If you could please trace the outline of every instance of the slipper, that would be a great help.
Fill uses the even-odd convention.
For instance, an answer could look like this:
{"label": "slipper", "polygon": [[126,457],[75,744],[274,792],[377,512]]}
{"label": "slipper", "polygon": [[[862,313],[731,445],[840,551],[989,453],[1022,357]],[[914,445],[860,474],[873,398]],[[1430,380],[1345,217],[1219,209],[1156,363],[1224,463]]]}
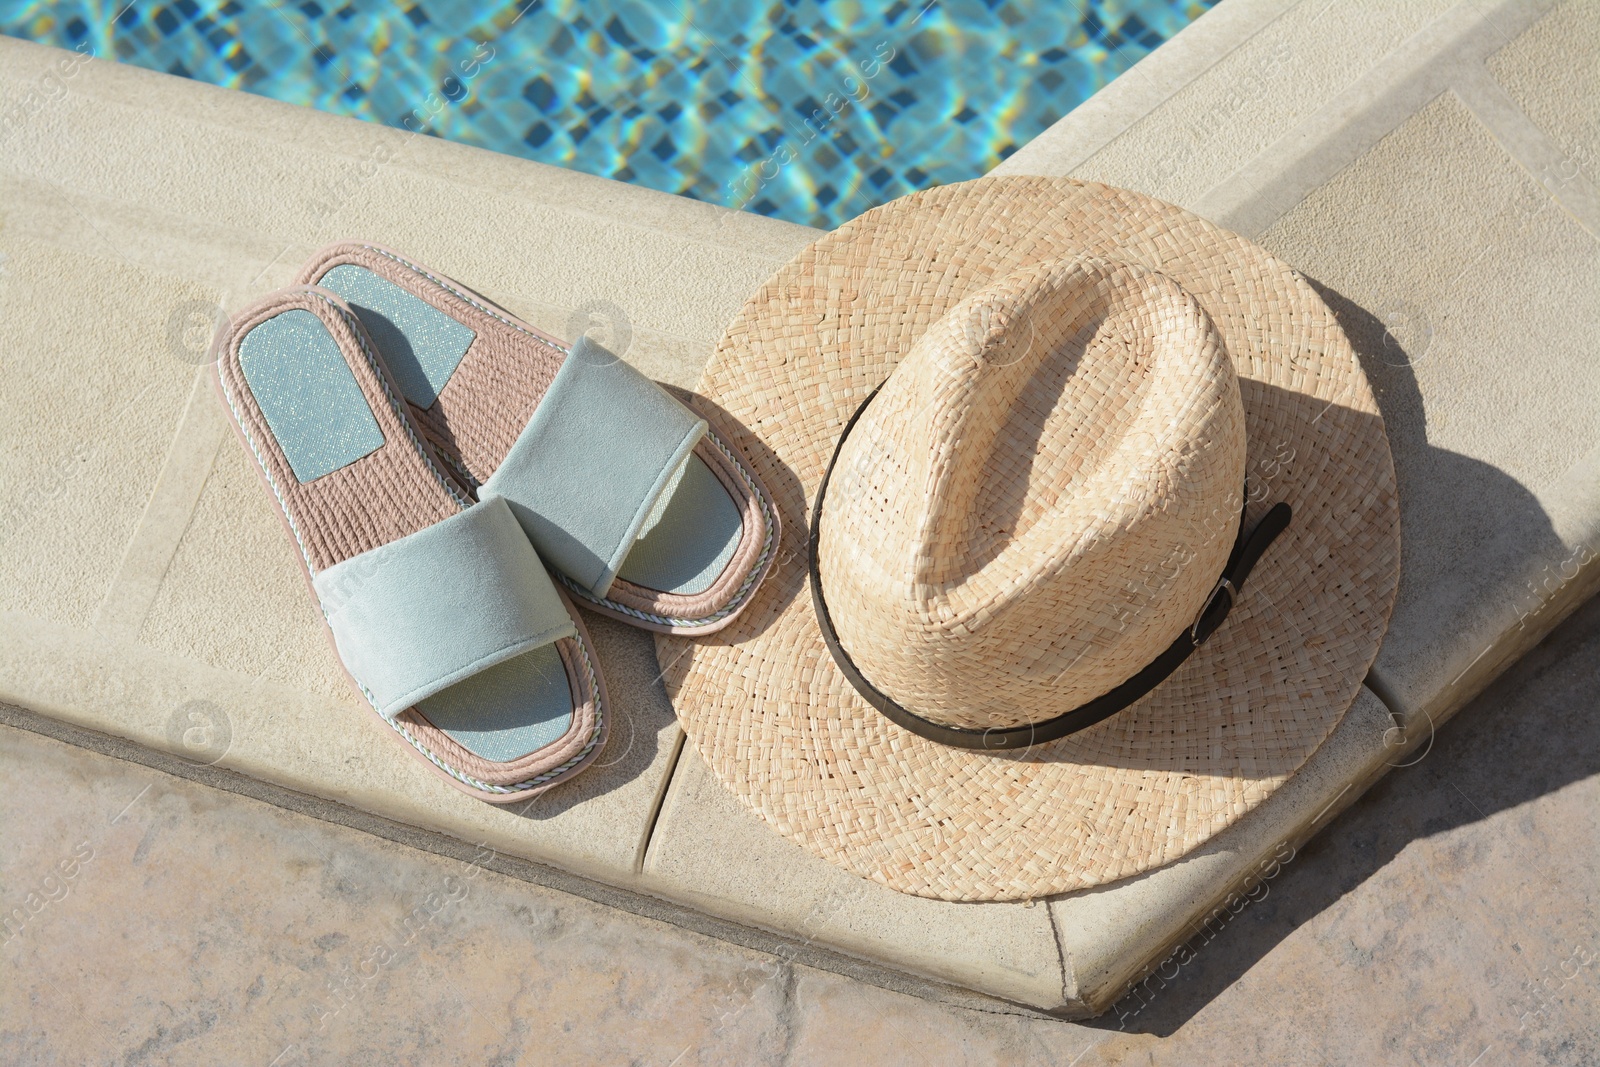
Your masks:
{"label": "slipper", "polygon": [[466,287],[377,245],[348,242],[323,248],[304,266],[298,280],[338,292],[360,316],[426,438],[469,488],[505,497],[541,558],[560,582],[595,610],[644,629],[677,634],[706,634],[727,626],[747,604],[772,565],[779,539],[778,510],[743,458],[695,411],[586,337],[569,346],[523,322]]}
{"label": "slipper", "polygon": [[491,803],[507,803],[534,795],[579,772],[600,753],[608,726],[605,690],[584,626],[544,570],[504,499],[486,493],[476,504],[435,460],[356,314],[334,293],[311,286],[277,291],[224,326],[213,345],[217,387],[293,541],[335,649],[352,681],[403,744],[458,788]]}

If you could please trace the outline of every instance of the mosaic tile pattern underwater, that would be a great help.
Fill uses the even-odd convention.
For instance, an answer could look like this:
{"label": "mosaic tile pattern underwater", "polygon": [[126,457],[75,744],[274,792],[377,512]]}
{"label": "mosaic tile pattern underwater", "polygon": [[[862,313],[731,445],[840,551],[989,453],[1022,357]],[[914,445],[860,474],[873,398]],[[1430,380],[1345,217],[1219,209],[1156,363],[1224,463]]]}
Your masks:
{"label": "mosaic tile pattern underwater", "polygon": [[92,49],[96,55],[819,227],[832,227],[870,207],[924,187],[980,176],[1187,24],[1216,0],[883,0],[697,4],[632,0],[473,2],[469,0],[307,0],[303,3],[217,0],[106,4],[90,0],[0,0],[0,32],[66,48]]}

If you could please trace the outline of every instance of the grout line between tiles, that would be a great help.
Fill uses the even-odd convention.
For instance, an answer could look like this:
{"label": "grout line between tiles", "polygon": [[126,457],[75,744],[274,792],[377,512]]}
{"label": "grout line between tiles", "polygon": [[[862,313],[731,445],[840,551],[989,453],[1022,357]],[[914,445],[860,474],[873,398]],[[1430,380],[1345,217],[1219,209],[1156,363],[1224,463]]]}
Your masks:
{"label": "grout line between tiles", "polygon": [[98,607],[91,628],[107,636],[135,639],[156,597],[209,478],[225,434],[225,425],[210,394],[206,367],[198,368],[161,470],[107,592]]}
{"label": "grout line between tiles", "polygon": [[1045,909],[1052,936],[1057,952],[1061,975],[1061,993],[1063,1003],[1078,1003],[1080,999],[1076,972],[1065,944],[1059,922],[1052,906],[1052,897],[1038,900],[1037,905]]}
{"label": "grout line between tiles", "polygon": [[642,874],[648,862],[650,848],[655,838],[655,831],[661,817],[668,794],[672,786],[686,744],[686,735],[680,726],[676,732],[676,741],[665,772],[662,776],[648,816],[639,847],[636,852],[637,857],[633,870],[634,874]]}
{"label": "grout line between tiles", "polygon": [[1547,195],[1592,236],[1600,239],[1600,193],[1578,168],[1573,167],[1571,176],[1562,177],[1563,164],[1570,162],[1566,154],[1522,111],[1520,106],[1481,63],[1464,64],[1450,84],[1457,97],[1509,156],[1532,175]]}

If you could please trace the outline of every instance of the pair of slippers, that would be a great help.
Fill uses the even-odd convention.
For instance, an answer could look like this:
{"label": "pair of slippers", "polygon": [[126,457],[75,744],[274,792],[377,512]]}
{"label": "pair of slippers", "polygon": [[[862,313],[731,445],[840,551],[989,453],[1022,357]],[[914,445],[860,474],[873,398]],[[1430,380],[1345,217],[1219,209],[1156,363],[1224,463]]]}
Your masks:
{"label": "pair of slippers", "polygon": [[546,790],[592,764],[604,745],[610,717],[602,671],[574,602],[634,626],[666,633],[705,634],[727,625],[749,601],[777,552],[777,509],[744,460],[686,403],[585,337],[570,346],[526,324],[465,287],[375,244],[341,243],[315,253],[292,286],[268,296],[222,328],[212,348],[218,390],[300,554],[305,574],[346,672],[400,742],[458,788],[489,802],[509,803]]}

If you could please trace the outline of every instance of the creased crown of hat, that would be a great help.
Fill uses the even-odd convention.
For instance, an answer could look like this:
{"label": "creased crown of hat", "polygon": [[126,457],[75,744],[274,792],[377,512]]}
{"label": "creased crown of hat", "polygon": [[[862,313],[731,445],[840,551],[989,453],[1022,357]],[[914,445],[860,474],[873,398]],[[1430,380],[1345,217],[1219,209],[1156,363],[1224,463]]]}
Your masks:
{"label": "creased crown of hat", "polygon": [[1051,719],[1109,691],[1138,672],[1196,620],[1227,560],[1237,531],[1245,462],[1244,415],[1233,367],[1210,321],[1192,297],[1163,275],[1128,264],[1085,258],[1027,268],[978,290],[924,332],[853,426],[838,455],[826,494],[818,555],[837,638],[873,685],[927,720],[968,730],[1007,728]]}

